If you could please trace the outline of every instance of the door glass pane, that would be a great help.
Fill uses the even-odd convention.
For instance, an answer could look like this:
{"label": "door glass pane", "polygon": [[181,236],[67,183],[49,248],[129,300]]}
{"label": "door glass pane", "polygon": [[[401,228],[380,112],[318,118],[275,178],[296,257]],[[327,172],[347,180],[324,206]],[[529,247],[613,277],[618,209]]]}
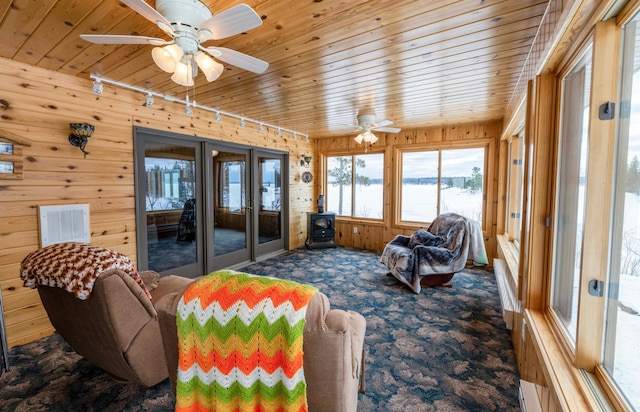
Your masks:
{"label": "door glass pane", "polygon": [[624,29],[625,54],[623,58],[618,147],[618,166],[616,177],[612,238],[607,309],[606,335],[604,349],[604,367],[627,400],[635,410],[640,411],[640,358],[638,354],[640,347],[640,173],[640,56],[637,49],[640,44],[640,32],[637,25],[640,19],[637,15]]}
{"label": "door glass pane", "polygon": [[352,156],[340,156],[336,157],[327,157],[327,173],[328,177],[327,192],[327,210],[334,212],[338,215],[351,216],[352,200]]}
{"label": "door glass pane", "polygon": [[259,244],[261,244],[281,238],[281,190],[282,186],[281,169],[282,166],[280,158],[274,158],[258,157],[259,201],[258,220]]}
{"label": "door glass pane", "polygon": [[196,204],[195,152],[194,148],[155,143],[147,143],[145,147],[146,201],[147,234],[148,246],[148,269],[161,272],[197,262],[196,231]]}
{"label": "door glass pane", "polygon": [[383,188],[384,154],[375,154],[359,155],[354,157],[355,165],[355,197],[354,201],[355,205],[354,212],[354,216],[359,217],[381,219],[383,218]]}
{"label": "door glass pane", "polygon": [[401,221],[426,222],[431,222],[438,214],[438,151],[428,151],[426,152],[411,152],[403,153],[402,158],[401,215]]}
{"label": "door glass pane", "polygon": [[247,248],[246,186],[246,157],[240,154],[225,152],[220,152],[214,158],[214,172],[217,177],[213,179],[217,184],[214,211],[214,253],[216,257]]}
{"label": "door glass pane", "polygon": [[558,157],[558,175],[556,189],[556,202],[554,260],[551,298],[552,308],[565,328],[570,339],[575,342],[576,332],[578,289],[581,270],[581,255],[584,221],[586,177],[587,163],[590,82],[591,74],[591,54],[589,50],[575,69],[563,80],[562,93],[561,127]]}
{"label": "door glass pane", "polygon": [[484,167],[484,148],[479,148],[466,149],[443,150],[441,156],[441,178],[440,208],[439,213],[456,213],[478,222],[482,222],[483,183]]}

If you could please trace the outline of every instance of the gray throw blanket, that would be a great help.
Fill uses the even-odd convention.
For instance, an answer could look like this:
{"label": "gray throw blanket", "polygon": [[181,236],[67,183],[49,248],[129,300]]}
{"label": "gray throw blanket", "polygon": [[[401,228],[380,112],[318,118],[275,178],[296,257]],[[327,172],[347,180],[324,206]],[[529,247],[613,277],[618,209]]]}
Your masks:
{"label": "gray throw blanket", "polygon": [[411,237],[400,235],[387,244],[380,258],[380,262],[388,267],[392,275],[408,286],[416,293],[420,293],[421,289],[420,281],[422,277],[437,274],[446,274],[460,272],[465,266],[468,258],[474,259],[474,264],[481,265],[488,263],[480,226],[477,222],[471,221],[462,216],[450,212],[439,216],[434,220],[427,230],[418,230]]}

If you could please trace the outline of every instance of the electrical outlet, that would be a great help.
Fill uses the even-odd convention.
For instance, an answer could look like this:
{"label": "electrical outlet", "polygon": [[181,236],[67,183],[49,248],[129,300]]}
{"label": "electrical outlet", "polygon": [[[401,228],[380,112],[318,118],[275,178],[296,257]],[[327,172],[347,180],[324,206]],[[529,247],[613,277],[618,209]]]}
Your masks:
{"label": "electrical outlet", "polygon": [[358,233],[358,229],[355,225],[353,228],[353,233],[356,234]]}

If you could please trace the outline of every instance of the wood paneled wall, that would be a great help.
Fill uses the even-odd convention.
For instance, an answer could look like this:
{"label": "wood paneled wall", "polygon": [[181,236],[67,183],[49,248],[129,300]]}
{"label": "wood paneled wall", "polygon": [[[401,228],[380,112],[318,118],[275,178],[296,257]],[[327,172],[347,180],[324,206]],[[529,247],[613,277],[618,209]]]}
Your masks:
{"label": "wood paneled wall", "polygon": [[[296,139],[285,133],[279,138],[274,130],[259,131],[252,122],[241,128],[236,119],[223,116],[222,122],[216,122],[212,112],[194,110],[191,116],[185,114],[185,106],[156,98],[153,107],[144,106],[145,95],[105,84],[102,96],[92,93],[92,81],[61,74],[0,58],[0,129],[27,139],[32,146],[21,148],[24,159],[23,180],[0,180],[0,288],[3,298],[9,345],[14,346],[48,335],[53,331],[36,291],[23,287],[19,274],[20,263],[27,254],[39,247],[37,206],[88,202],[90,206],[91,239],[94,244],[116,250],[136,260],[136,251],[133,152],[133,127],[138,126],[259,147],[287,151],[290,155],[290,248],[302,247],[306,238],[306,212],[314,210],[314,187],[300,181],[301,168],[299,161],[304,154],[314,154],[315,142]],[[96,129],[86,148],[90,153],[85,159],[80,150],[68,143],[70,122],[85,122],[94,124]]]}
{"label": "wood paneled wall", "polygon": [[[318,156],[340,153],[356,155],[365,153],[365,149],[371,153],[383,151],[385,155],[384,176],[394,176],[398,160],[394,158],[396,148],[400,146],[434,144],[440,147],[455,147],[459,145],[488,142],[486,179],[487,191],[484,230],[485,242],[490,261],[496,250],[496,225],[498,165],[498,143],[502,130],[502,120],[480,123],[461,124],[438,127],[406,129],[397,134],[376,133],[380,140],[368,148],[353,141],[356,134],[342,137],[318,139]],[[338,245],[377,251],[381,252],[386,244],[399,234],[410,235],[418,228],[414,226],[399,226],[393,224],[394,205],[398,182],[391,178],[385,180],[384,217],[383,222],[361,219],[337,218],[336,229],[336,241]],[[324,178],[321,164],[319,168],[319,175],[316,181],[316,193],[323,193]],[[358,233],[353,233],[356,227]]]}

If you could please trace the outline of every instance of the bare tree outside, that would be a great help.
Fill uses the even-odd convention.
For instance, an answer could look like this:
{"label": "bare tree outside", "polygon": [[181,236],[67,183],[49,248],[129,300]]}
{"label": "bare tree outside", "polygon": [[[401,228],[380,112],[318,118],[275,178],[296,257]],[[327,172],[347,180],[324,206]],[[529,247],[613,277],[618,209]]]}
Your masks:
{"label": "bare tree outside", "polygon": [[[345,188],[351,188],[354,183],[357,185],[368,186],[370,185],[370,178],[361,174],[356,173],[354,182],[353,170],[354,164],[356,168],[362,169],[366,168],[366,164],[365,160],[359,157],[343,156],[331,158],[331,162],[334,167],[328,170],[329,182],[332,186],[339,188],[338,195],[338,215],[344,215],[347,211],[344,210]],[[350,210],[347,214],[351,214]]]}

